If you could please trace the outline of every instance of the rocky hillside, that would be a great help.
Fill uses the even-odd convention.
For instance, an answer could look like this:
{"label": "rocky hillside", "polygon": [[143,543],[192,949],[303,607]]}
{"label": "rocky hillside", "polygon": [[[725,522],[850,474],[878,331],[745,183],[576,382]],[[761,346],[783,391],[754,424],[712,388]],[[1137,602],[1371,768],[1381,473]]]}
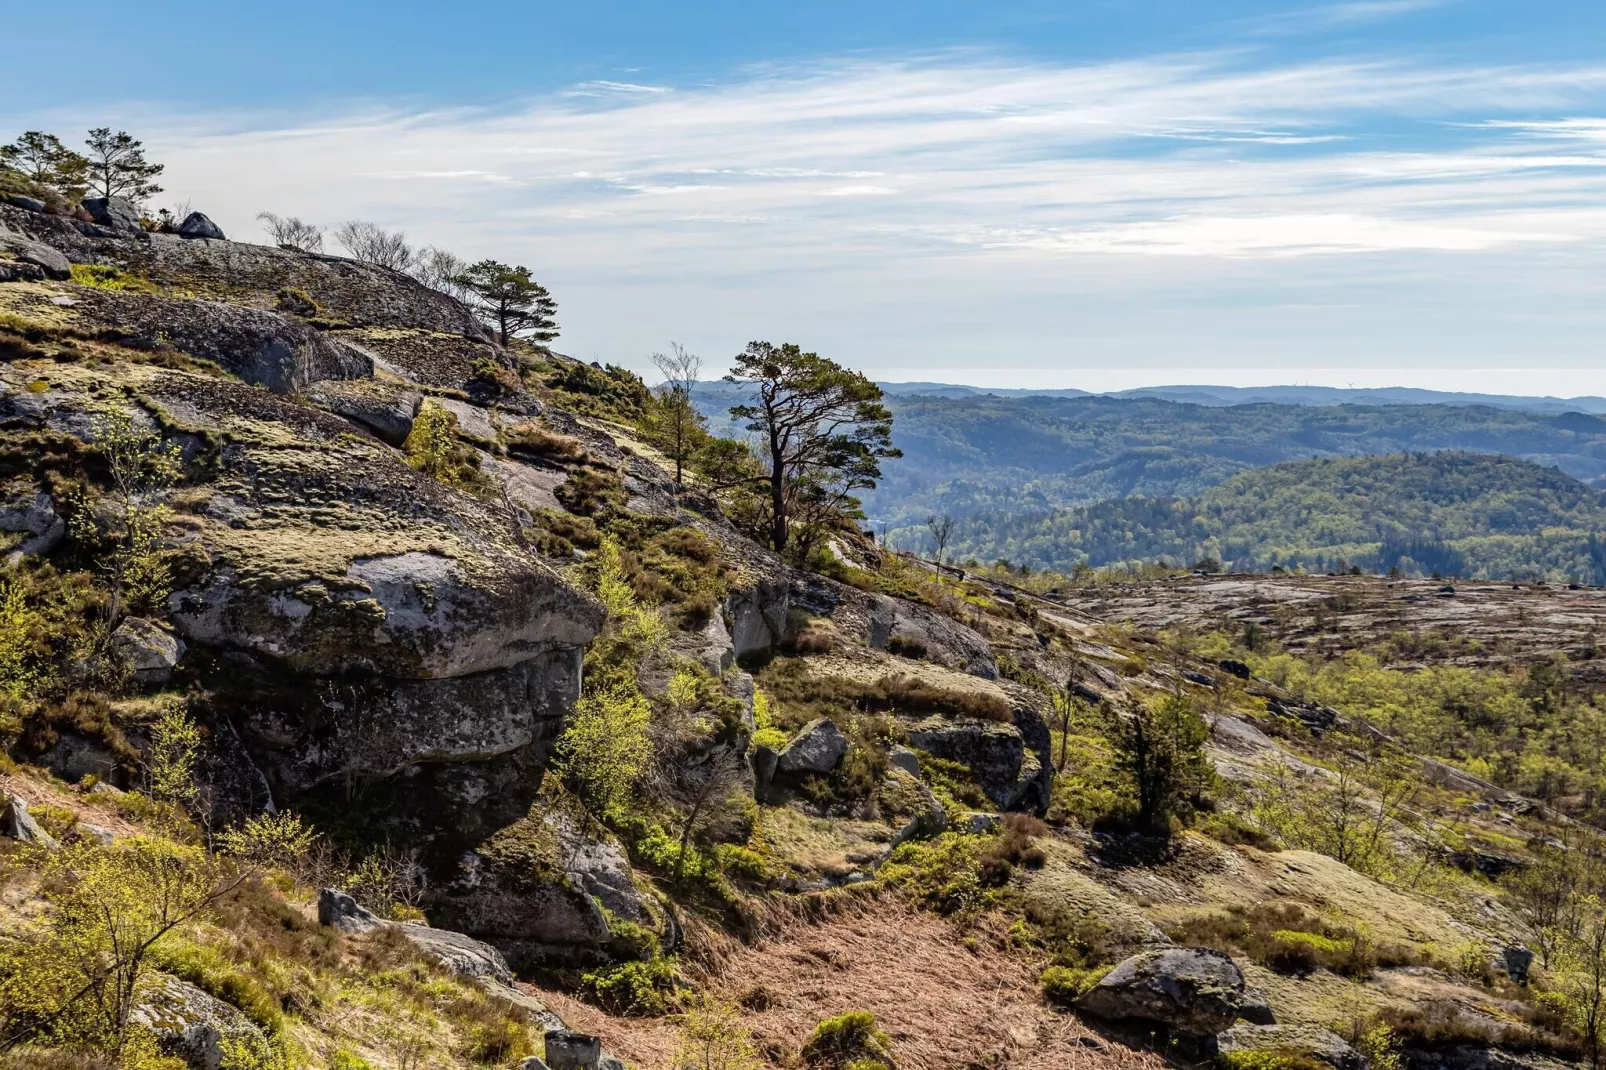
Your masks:
{"label": "rocky hillside", "polygon": [[1551,1066],[1593,1051],[1590,976],[1598,756],[1589,681],[1539,628],[1445,680],[1379,658],[1393,631],[1334,632],[1314,646],[1233,607],[1157,587],[1141,607],[1062,577],[1030,589],[889,554],[843,521],[802,569],[744,537],[712,487],[674,485],[635,377],[523,343],[499,346],[467,309],[405,275],[349,259],[236,243],[197,223],[153,234],[115,200],[71,214],[0,205],[1,679],[7,804],[0,855],[0,1064],[9,1067],[720,1067],[1118,1067],[1178,1060],[1244,1069]]}

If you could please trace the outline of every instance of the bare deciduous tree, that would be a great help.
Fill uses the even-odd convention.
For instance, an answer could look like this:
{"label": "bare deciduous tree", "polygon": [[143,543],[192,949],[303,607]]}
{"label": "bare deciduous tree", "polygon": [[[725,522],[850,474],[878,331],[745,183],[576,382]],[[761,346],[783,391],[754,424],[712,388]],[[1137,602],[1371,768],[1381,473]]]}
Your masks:
{"label": "bare deciduous tree", "polygon": [[338,227],[335,232],[336,240],[358,261],[406,273],[413,268],[418,254],[406,241],[404,231],[389,232],[373,223],[359,220],[349,220]]}
{"label": "bare deciduous tree", "polygon": [[954,522],[953,516],[946,514],[938,515],[934,514],[926,517],[926,525],[933,538],[936,548],[936,563],[941,566],[946,547],[950,539]]}
{"label": "bare deciduous tree", "polygon": [[461,302],[468,303],[473,291],[461,280],[469,265],[459,257],[445,249],[429,246],[419,251],[415,259],[411,274],[426,286],[452,297]]}
{"label": "bare deciduous tree", "polygon": [[310,253],[322,252],[323,247],[323,228],[295,217],[283,217],[264,211],[257,214],[257,219],[263,222],[271,240],[279,247]]}

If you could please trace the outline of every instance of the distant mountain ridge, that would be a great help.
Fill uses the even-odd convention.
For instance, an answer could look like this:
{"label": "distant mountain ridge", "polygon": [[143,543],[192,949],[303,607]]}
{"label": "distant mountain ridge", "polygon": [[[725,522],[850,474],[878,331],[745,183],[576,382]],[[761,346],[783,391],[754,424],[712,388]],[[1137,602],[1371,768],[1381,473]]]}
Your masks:
{"label": "distant mountain ridge", "polygon": [[1040,397],[1075,397],[1148,398],[1218,407],[1266,403],[1315,406],[1351,404],[1386,405],[1442,404],[1464,406],[1478,405],[1543,413],[1581,412],[1591,414],[1606,414],[1606,396],[1580,396],[1567,398],[1446,391],[1407,387],[1363,388],[1287,385],[1244,387],[1208,385],[1164,385],[1105,392],[1086,391],[1073,388],[1044,389],[994,388],[932,382],[883,382],[878,384],[889,396],[967,397],[989,395],[1010,398]]}

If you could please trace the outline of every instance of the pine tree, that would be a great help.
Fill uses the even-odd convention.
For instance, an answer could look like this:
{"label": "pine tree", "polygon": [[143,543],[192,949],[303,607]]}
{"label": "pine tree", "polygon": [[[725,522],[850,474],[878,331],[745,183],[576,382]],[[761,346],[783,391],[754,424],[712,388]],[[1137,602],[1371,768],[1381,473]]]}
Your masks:
{"label": "pine tree", "polygon": [[164,165],[150,163],[145,158],[143,144],[124,131],[113,134],[109,128],[101,127],[90,130],[87,145],[90,150],[88,165],[89,182],[93,191],[105,198],[121,196],[136,204],[164,190],[152,180],[164,170]]}
{"label": "pine tree", "polygon": [[557,337],[556,302],[545,288],[532,279],[530,271],[522,266],[512,267],[487,258],[472,265],[454,280],[473,294],[475,308],[495,326],[501,345],[507,345],[513,337],[522,337],[544,344]]}

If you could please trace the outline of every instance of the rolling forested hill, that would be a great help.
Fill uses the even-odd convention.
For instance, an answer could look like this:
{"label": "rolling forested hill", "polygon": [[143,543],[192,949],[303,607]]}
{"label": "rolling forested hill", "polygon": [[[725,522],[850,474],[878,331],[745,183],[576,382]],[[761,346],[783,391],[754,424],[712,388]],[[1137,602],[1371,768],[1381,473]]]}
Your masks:
{"label": "rolling forested hill", "polygon": [[[1606,496],[1560,471],[1513,458],[1466,452],[1438,452],[1284,462],[1241,473],[1191,499],[1128,497],[1073,508],[1020,513],[990,512],[960,517],[948,552],[953,559],[999,560],[1060,569],[1162,559],[1181,564],[1212,557],[1240,570],[1265,570],[1277,565],[1323,570],[1354,564],[1370,569],[1494,578],[1538,576],[1606,583],[1606,551],[1597,538],[1606,527]],[[919,526],[909,526],[891,531],[894,543],[922,547],[927,536]]]}
{"label": "rolling forested hill", "polygon": [[[1589,482],[1606,479],[1606,419],[1580,412],[1552,414],[1476,405],[1308,405],[1263,403],[1229,406],[1188,404],[1151,398],[950,396],[893,395],[886,400],[895,415],[894,437],[905,457],[887,466],[880,488],[864,500],[868,514],[878,522],[895,526],[921,522],[928,513],[1022,515],[1120,497],[1194,497],[1246,470],[1285,461],[1441,450],[1459,450],[1515,456]],[[698,384],[697,403],[717,427],[729,429],[727,410],[743,398],[738,390],[720,382]]]}

